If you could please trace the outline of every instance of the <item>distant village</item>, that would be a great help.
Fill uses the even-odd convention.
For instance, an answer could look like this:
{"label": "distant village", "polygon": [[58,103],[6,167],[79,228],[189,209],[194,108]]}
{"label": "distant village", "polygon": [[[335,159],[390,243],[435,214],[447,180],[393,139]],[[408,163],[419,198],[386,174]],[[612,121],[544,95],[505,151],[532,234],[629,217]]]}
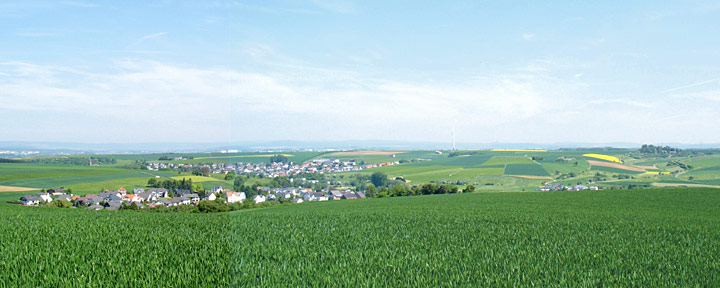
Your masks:
{"label": "distant village", "polygon": [[131,194],[123,187],[116,190],[82,196],[70,194],[65,188],[50,189],[34,194],[23,195],[20,199],[20,204],[28,206],[37,206],[46,204],[59,199],[65,200],[73,204],[73,207],[81,207],[92,210],[118,210],[124,207],[146,208],[153,208],[161,206],[170,207],[184,205],[198,205],[201,200],[212,201],[221,201],[228,204],[250,201],[256,205],[268,201],[282,201],[296,204],[306,202],[310,202],[366,198],[365,193],[348,190],[331,190],[323,192],[315,192],[308,188],[281,188],[257,187],[260,193],[248,199],[245,193],[231,191],[221,186],[215,186],[202,200],[197,193],[180,189],[175,190],[176,197],[171,197],[167,188],[134,188]]}
{"label": "distant village", "polygon": [[[388,166],[400,164],[400,161],[366,164],[364,162],[350,161],[342,161],[338,159],[315,159],[299,164],[293,162],[253,163],[213,163],[191,164],[181,164],[158,162],[153,162],[147,163],[146,169],[153,171],[164,169],[176,171],[192,171],[197,169],[206,168],[213,174],[226,174],[232,172],[238,175],[250,175],[268,177],[272,178],[276,177],[291,176],[300,174],[325,173],[336,173],[353,171],[357,171],[384,166]],[[178,161],[187,160],[181,157],[173,158]]]}

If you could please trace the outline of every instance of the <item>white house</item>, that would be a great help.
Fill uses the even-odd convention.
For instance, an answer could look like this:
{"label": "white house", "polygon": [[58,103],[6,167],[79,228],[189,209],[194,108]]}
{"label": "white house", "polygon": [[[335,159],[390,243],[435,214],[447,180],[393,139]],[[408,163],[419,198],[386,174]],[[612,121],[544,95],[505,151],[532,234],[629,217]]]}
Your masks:
{"label": "white house", "polygon": [[213,188],[212,186],[211,192],[214,193],[222,193],[223,191],[223,190],[222,186],[214,186]]}
{"label": "white house", "polygon": [[204,200],[213,201],[217,198],[215,194],[214,193],[210,193],[203,198]]}
{"label": "white house", "polygon": [[245,193],[243,192],[226,192],[226,198],[228,203],[232,203],[241,202],[245,200],[246,198]]}
{"label": "white house", "polygon": [[31,206],[35,206],[39,204],[40,200],[40,199],[38,196],[34,195],[25,195],[20,198],[22,205]]}
{"label": "white house", "polygon": [[292,203],[297,204],[302,203],[305,201],[301,198],[296,198],[292,200]]}
{"label": "white house", "polygon": [[38,193],[37,196],[38,197],[44,202],[51,202],[53,200],[50,194],[46,193]]}
{"label": "white house", "polygon": [[255,195],[253,198],[253,200],[256,204],[261,203],[266,201],[266,197],[262,195]]}

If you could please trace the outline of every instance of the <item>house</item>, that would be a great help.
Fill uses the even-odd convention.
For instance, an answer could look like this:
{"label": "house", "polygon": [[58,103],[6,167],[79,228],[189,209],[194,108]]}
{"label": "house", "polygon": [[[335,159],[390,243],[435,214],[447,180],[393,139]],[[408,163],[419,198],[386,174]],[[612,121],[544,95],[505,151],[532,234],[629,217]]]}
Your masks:
{"label": "house", "polygon": [[176,192],[175,194],[179,196],[184,196],[188,194],[189,194],[193,193],[189,190],[183,189],[176,189],[175,192]]}
{"label": "house", "polygon": [[292,200],[292,203],[297,204],[302,203],[305,201],[301,198],[296,198]]}
{"label": "house", "polygon": [[278,197],[277,196],[273,194],[270,194],[266,196],[266,201],[277,201],[278,199]]}
{"label": "house", "polygon": [[37,195],[25,195],[20,198],[22,205],[30,206],[34,206],[38,205],[41,200]]}
{"label": "house", "polygon": [[139,201],[157,201],[157,197],[155,193],[151,193],[147,192],[149,193],[141,193],[137,194],[136,193],[137,197],[143,199]]}
{"label": "house", "polygon": [[319,192],[315,192],[317,193],[308,193],[304,195],[303,199],[306,201],[328,201],[329,199],[329,197]]}
{"label": "house", "polygon": [[217,198],[215,194],[214,193],[210,193],[204,197],[203,200],[213,201]]}
{"label": "house", "polygon": [[339,190],[331,190],[329,195],[333,197],[333,200],[338,200],[343,198],[344,194],[344,192]]}
{"label": "house", "polygon": [[66,194],[66,189],[61,187],[62,188],[54,188],[48,189],[45,191],[49,194],[54,196]]}
{"label": "house", "polygon": [[116,191],[121,194],[120,196],[127,194],[127,190],[125,188],[121,187]]}
{"label": "house", "polygon": [[347,191],[343,193],[341,199],[356,199],[358,198],[356,194],[350,191]]}
{"label": "house", "polygon": [[241,193],[235,192],[226,192],[226,201],[229,203],[243,202],[246,198],[246,196],[244,192],[239,192]]}
{"label": "house", "polygon": [[360,192],[355,192],[355,194],[356,194],[358,198],[363,199],[363,198],[367,198],[364,192],[358,191]]}
{"label": "house", "polygon": [[36,193],[37,197],[39,197],[41,201],[45,202],[49,202],[53,200],[50,195],[51,194],[45,193]]}
{"label": "house", "polygon": [[145,193],[145,189],[143,188],[136,188],[134,189],[133,190],[133,194],[137,194],[136,195],[140,194]]}
{"label": "house", "polygon": [[174,197],[170,200],[172,201],[176,203],[178,204],[176,205],[190,205],[191,203],[191,202],[190,198],[184,197]]}
{"label": "house", "polygon": [[193,193],[185,195],[185,197],[189,198],[192,202],[196,203],[200,201],[200,199],[199,195],[195,193]]}
{"label": "house", "polygon": [[255,195],[253,198],[253,200],[256,204],[261,203],[266,201],[266,197],[262,195]]}
{"label": "house", "polygon": [[89,206],[85,209],[94,210],[103,210],[104,208],[103,206],[97,205],[93,205]]}
{"label": "house", "polygon": [[[110,194],[103,197],[100,194],[99,197],[102,197],[102,201],[109,202],[122,202],[123,200],[124,199],[115,194]],[[101,194],[103,194],[102,192]]]}
{"label": "house", "polygon": [[168,190],[164,188],[151,188],[147,190],[151,193],[155,193],[156,197],[159,198],[164,198],[168,197]]}
{"label": "house", "polygon": [[122,201],[129,202],[136,201],[136,195],[134,194],[127,194],[122,196]]}
{"label": "house", "polygon": [[588,188],[587,186],[581,185],[576,185],[575,187],[574,185],[574,190],[576,191],[587,190]]}
{"label": "house", "polygon": [[223,191],[223,187],[221,186],[214,186],[213,188],[212,186],[211,192],[214,193],[222,193]]}
{"label": "house", "polygon": [[118,210],[122,207],[122,203],[120,202],[108,202],[103,205],[105,210]]}
{"label": "house", "polygon": [[163,205],[167,207],[175,206],[178,204],[170,200],[166,199],[162,199],[155,204],[158,205]]}
{"label": "house", "polygon": [[291,199],[293,195],[292,192],[279,192],[275,193],[275,196],[282,199],[289,200]]}
{"label": "house", "polygon": [[69,195],[68,195],[62,194],[64,195],[59,195],[59,196],[55,198],[55,200],[60,199],[68,201],[71,201],[72,199],[73,198]]}

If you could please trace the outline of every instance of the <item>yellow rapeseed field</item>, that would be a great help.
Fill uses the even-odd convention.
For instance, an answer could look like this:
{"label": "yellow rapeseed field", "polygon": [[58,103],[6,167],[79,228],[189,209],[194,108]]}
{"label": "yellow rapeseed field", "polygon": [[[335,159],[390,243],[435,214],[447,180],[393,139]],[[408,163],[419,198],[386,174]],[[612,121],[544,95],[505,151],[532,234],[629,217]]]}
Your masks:
{"label": "yellow rapeseed field", "polygon": [[620,159],[614,156],[605,155],[599,154],[583,154],[583,156],[588,157],[604,160],[619,163],[623,163]]}

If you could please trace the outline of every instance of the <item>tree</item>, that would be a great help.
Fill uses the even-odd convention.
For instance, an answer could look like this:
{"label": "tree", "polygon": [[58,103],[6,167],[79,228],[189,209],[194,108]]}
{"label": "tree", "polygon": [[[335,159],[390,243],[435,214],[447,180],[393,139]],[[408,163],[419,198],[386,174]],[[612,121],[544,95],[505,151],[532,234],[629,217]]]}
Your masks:
{"label": "tree", "polygon": [[406,194],[406,189],[401,185],[395,185],[391,191],[391,196],[405,196]]}
{"label": "tree", "polygon": [[202,166],[200,170],[202,174],[202,176],[209,177],[210,175],[210,168],[206,166]]}
{"label": "tree", "polygon": [[148,181],[147,186],[150,187],[156,187],[157,185],[157,180],[154,178],[150,178]]}
{"label": "tree", "polygon": [[372,198],[376,196],[377,192],[376,186],[372,184],[368,184],[366,188],[366,193],[367,197],[371,197]]}
{"label": "tree", "polygon": [[384,173],[380,172],[376,172],[371,175],[371,183],[377,187],[383,187],[386,185],[387,181],[387,175]]}
{"label": "tree", "polygon": [[233,172],[231,171],[229,172],[225,175],[224,180],[231,180],[236,177],[234,176],[237,175]]}
{"label": "tree", "polygon": [[71,202],[67,200],[61,199],[56,199],[52,201],[46,206],[50,207],[67,208],[69,208],[73,206]]}
{"label": "tree", "polygon": [[277,154],[270,157],[270,163],[285,163],[289,162],[289,159],[285,156],[281,154]]}
{"label": "tree", "polygon": [[463,192],[473,192],[475,191],[475,187],[474,185],[468,184],[464,190]]}

